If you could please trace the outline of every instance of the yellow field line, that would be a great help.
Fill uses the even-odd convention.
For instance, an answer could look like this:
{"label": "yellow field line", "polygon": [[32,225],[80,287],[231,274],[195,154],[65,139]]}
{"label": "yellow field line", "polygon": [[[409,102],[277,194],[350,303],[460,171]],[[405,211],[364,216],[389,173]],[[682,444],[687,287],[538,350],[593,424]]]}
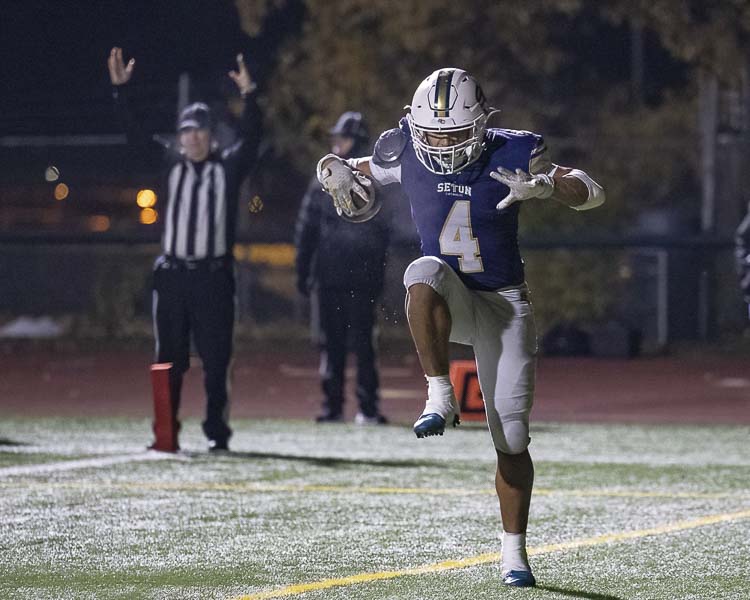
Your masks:
{"label": "yellow field line", "polygon": [[[261,600],[299,595],[308,592],[402,577],[436,572],[440,572],[497,562],[500,560],[500,553],[488,553],[464,559],[440,562],[409,569],[358,574],[346,577],[327,579],[309,583],[291,585],[276,589],[237,597],[232,600]],[[529,548],[527,553],[531,556],[601,545],[657,535],[661,535],[688,530],[700,527],[750,518],[750,509],[739,512],[711,515],[696,519],[676,522],[646,529],[619,532]]]}
{"label": "yellow field line", "polygon": [[[381,487],[373,486],[366,487],[325,485],[241,483],[191,482],[109,482],[105,484],[110,487],[119,489],[179,491],[223,491],[271,493],[276,492],[360,494],[456,496],[495,495],[494,489]],[[750,498],[750,494],[729,492],[717,493],[624,490],[590,489],[557,489],[537,488],[533,493],[537,496],[648,498],[683,499],[741,499]],[[97,481],[92,483],[80,482],[0,482],[0,487],[31,486],[47,489],[58,488],[78,489],[95,486],[101,488],[105,482]]]}
{"label": "yellow field line", "polygon": [[656,498],[679,499],[713,499],[734,498],[741,499],[750,497],[749,493],[717,492],[702,493],[686,492],[648,491],[626,490],[603,490],[595,489],[564,490],[540,489],[533,490],[535,495],[549,496],[556,495],[576,496],[585,497],[613,497],[636,498]]}

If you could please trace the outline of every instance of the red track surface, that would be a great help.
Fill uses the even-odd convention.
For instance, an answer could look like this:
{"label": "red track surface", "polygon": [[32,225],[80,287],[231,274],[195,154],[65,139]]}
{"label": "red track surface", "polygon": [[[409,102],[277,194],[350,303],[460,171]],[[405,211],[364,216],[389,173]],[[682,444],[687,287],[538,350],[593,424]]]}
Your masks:
{"label": "red track surface", "polygon": [[[750,371],[747,358],[711,356],[688,358],[659,357],[628,360],[589,358],[541,358],[539,364],[536,401],[532,416],[535,421],[750,424]],[[0,416],[115,416],[150,417],[152,411],[148,351],[114,350],[67,353],[24,348],[0,355]],[[236,352],[231,413],[233,417],[270,418],[311,418],[318,412],[320,399],[316,353],[307,347],[296,351],[282,351],[265,348],[254,352],[244,350]],[[424,381],[412,350],[381,355],[382,411],[395,422],[411,423],[423,407]],[[201,416],[203,409],[201,370],[197,365],[187,376],[182,416]],[[357,410],[350,392],[346,412],[350,418]]]}

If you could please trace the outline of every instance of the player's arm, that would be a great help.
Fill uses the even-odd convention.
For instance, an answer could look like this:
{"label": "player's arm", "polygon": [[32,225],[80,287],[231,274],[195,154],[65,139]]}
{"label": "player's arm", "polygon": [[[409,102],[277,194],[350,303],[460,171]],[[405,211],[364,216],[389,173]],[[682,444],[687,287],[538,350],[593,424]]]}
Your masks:
{"label": "player's arm", "polygon": [[[358,172],[371,179],[381,186],[399,182],[401,178],[401,168],[400,159],[407,142],[406,136],[397,127],[381,134],[375,144],[372,156],[348,159],[344,161],[354,172]],[[320,161],[319,167],[327,167],[335,160],[342,160],[330,153]]]}
{"label": "player's arm", "polygon": [[576,210],[588,210],[604,203],[606,196],[602,187],[582,170],[555,165],[549,159],[546,145],[541,137],[531,155],[528,172],[518,168],[513,172],[500,166],[491,176],[509,188],[509,193],[497,205],[498,211],[506,208],[515,202],[533,198],[550,198]]}
{"label": "player's arm", "polygon": [[317,171],[318,178],[324,189],[331,196],[338,214],[347,219],[359,222],[373,217],[379,211],[381,204],[375,193],[376,189],[372,182],[382,185],[400,182],[401,174],[400,157],[406,144],[406,136],[398,129],[393,129],[383,133],[376,142],[372,156],[344,160],[333,154],[326,155],[319,161]]}
{"label": "player's arm", "polygon": [[582,170],[553,165],[552,177],[553,191],[550,198],[576,210],[586,210],[597,207],[604,203],[606,196],[602,187]]}

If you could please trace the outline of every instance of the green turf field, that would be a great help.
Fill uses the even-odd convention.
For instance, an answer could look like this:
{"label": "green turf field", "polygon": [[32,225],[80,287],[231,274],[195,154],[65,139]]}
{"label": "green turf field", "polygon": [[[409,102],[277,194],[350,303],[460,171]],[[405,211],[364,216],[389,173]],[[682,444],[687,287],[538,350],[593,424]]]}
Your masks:
{"label": "green turf field", "polygon": [[418,441],[407,427],[362,428],[288,421],[234,421],[233,455],[207,456],[197,422],[187,421],[181,438],[185,453],[175,456],[143,452],[150,426],[146,420],[4,420],[0,424],[0,599],[120,598],[257,600],[264,598],[395,600],[448,599],[584,599],[599,600],[750,599],[750,429],[746,427],[677,427],[535,424],[531,449],[537,473],[528,540],[532,564],[540,586],[533,590],[508,589],[499,584],[499,512],[493,490],[494,454],[484,425],[466,425],[441,437]]}

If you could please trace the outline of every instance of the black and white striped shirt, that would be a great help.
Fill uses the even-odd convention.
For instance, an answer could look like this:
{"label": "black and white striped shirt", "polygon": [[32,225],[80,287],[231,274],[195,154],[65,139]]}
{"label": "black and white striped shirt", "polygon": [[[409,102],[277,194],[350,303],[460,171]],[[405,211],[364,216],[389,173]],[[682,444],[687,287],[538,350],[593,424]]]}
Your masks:
{"label": "black and white striped shirt", "polygon": [[173,165],[168,176],[168,186],[169,196],[164,225],[163,246],[164,254],[183,259],[198,259],[223,256],[230,250],[227,232],[228,222],[226,172],[221,162],[208,160],[199,164],[185,160]]}
{"label": "black and white striped shirt", "polygon": [[219,257],[231,254],[235,239],[240,185],[255,164],[261,135],[261,116],[253,93],[246,98],[238,132],[238,141],[225,149],[212,152],[204,162],[194,163],[179,153],[174,146],[158,137],[145,135],[129,110],[126,96],[119,87],[114,94],[119,115],[125,126],[129,142],[138,147],[149,141],[156,142],[166,160],[166,183],[160,197],[167,199],[166,208],[161,211],[164,230],[162,241],[163,254],[174,258],[190,260]]}

